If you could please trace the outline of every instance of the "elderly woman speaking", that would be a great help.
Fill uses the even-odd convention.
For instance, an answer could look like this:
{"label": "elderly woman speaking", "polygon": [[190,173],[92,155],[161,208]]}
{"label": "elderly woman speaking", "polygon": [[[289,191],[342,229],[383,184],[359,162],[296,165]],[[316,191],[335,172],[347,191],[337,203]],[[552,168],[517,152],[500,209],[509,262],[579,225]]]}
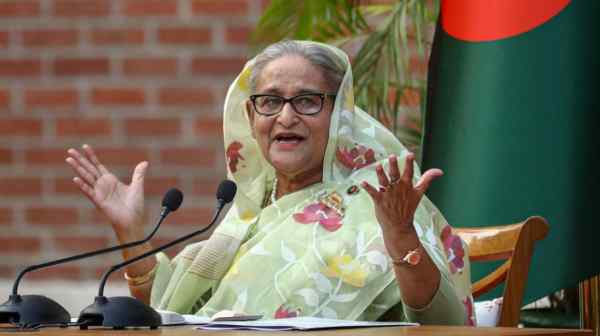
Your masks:
{"label": "elderly woman speaking", "polygon": [[[229,178],[237,183],[238,191],[232,207],[209,239],[188,246],[171,261],[164,254],[129,266],[126,274],[132,294],[157,308],[184,313],[211,315],[223,310],[274,317],[311,316],[354,320],[401,319],[423,323],[450,324],[469,324],[473,322],[468,260],[462,243],[435,207],[424,195],[430,183],[443,172],[433,168],[420,175],[412,154],[382,125],[354,105],[351,68],[347,55],[336,48],[313,42],[285,41],[270,46],[248,63],[229,88],[224,108],[224,138]],[[81,152],[70,148],[67,161],[79,176],[73,179],[83,192],[109,219],[121,243],[143,237],[143,180],[148,163],[142,162],[135,168],[130,186],[123,184],[101,164],[90,146],[84,146]],[[149,244],[123,252],[126,259],[150,250]]]}

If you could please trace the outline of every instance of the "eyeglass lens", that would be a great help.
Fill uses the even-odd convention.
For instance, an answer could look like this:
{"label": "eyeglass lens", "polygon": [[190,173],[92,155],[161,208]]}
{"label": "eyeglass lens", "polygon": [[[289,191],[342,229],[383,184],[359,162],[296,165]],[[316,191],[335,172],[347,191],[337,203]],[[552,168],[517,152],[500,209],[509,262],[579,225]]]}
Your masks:
{"label": "eyeglass lens", "polygon": [[259,112],[265,114],[276,114],[281,111],[285,102],[289,101],[296,112],[303,114],[316,114],[321,110],[323,102],[323,96],[319,94],[306,94],[287,99],[277,96],[258,96],[255,100],[255,105]]}

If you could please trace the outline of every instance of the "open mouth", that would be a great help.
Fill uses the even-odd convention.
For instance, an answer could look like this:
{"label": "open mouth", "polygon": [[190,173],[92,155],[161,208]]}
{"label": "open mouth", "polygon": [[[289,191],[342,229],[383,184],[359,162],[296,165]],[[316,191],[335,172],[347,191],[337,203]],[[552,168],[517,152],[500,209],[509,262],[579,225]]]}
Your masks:
{"label": "open mouth", "polygon": [[274,137],[274,141],[277,143],[298,143],[304,140],[304,137],[294,134],[279,134]]}

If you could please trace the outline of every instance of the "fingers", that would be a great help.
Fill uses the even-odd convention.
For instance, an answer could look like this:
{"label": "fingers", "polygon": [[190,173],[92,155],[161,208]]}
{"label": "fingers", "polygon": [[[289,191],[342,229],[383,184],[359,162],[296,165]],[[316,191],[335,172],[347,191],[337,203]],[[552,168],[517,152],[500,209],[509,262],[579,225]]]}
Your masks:
{"label": "fingers", "polygon": [[76,166],[80,167],[87,172],[81,176],[85,178],[88,174],[93,179],[91,183],[93,185],[94,181],[100,177],[101,173],[94,163],[92,163],[87,157],[83,155],[78,151],[72,148],[70,148],[67,152],[75,162]]}
{"label": "fingers", "polygon": [[89,186],[93,186],[95,184],[96,178],[76,160],[71,157],[69,157],[65,160],[74,171],[79,177],[80,182],[82,183],[86,182]]}
{"label": "fingers", "polygon": [[141,182],[143,182],[147,169],[148,165],[148,162],[144,161],[138,164],[135,168],[132,177],[132,183]]}
{"label": "fingers", "polygon": [[100,173],[103,174],[109,173],[109,172],[105,167],[99,160],[92,147],[86,144],[85,143],[82,147],[87,157],[97,168]]}
{"label": "fingers", "polygon": [[413,153],[409,153],[406,157],[405,159],[405,163],[404,170],[402,176],[402,181],[408,184],[412,185],[412,180],[414,173],[414,164],[415,156]]}
{"label": "fingers", "polygon": [[367,182],[365,181],[364,180],[361,184],[362,188],[370,195],[372,199],[376,201],[377,200],[380,198],[380,194],[381,194],[378,189],[377,189]]}
{"label": "fingers", "polygon": [[434,169],[430,169],[425,172],[415,186],[415,190],[421,195],[423,195],[429,187],[432,181],[443,175],[443,171],[439,169],[435,168]]}
{"label": "fingers", "polygon": [[91,200],[94,204],[95,203],[94,192],[94,190],[87,184],[78,177],[73,177],[73,182],[77,185],[87,198]]}
{"label": "fingers", "polygon": [[390,183],[382,165],[380,164],[379,163],[376,167],[376,171],[379,184],[382,188],[384,188],[388,187]]}
{"label": "fingers", "polygon": [[400,174],[397,160],[397,156],[392,154],[393,155],[390,155],[388,160],[389,164],[389,179],[391,183],[394,183],[400,180]]}

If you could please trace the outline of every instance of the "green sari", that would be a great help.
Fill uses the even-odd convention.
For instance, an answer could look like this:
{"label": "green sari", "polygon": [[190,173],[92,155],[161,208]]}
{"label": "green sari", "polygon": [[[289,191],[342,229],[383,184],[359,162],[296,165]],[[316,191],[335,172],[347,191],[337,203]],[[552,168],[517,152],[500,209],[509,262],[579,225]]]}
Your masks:
{"label": "green sari", "polygon": [[[375,168],[377,161],[386,164],[389,154],[398,154],[401,170],[408,151],[385,127],[354,105],[351,68],[346,53],[327,45],[346,65],[345,76],[339,89],[331,119],[328,143],[325,154],[322,182],[284,196],[268,206],[275,171],[263,157],[251,131],[243,104],[249,95],[249,77],[254,60],[250,60],[228,90],[224,111],[224,139],[227,161],[228,177],[237,183],[238,191],[232,206],[212,236],[206,241],[189,245],[171,261],[163,253],[157,256],[158,264],[151,295],[151,305],[156,308],[210,316],[223,309],[250,314],[261,314],[267,318],[288,317],[301,315],[354,320],[403,319],[424,323],[471,324],[473,320],[468,259],[463,242],[451,233],[447,222],[431,202],[424,197],[414,215],[414,225],[423,246],[441,272],[440,286],[429,306],[417,310],[403,304],[392,265],[383,243],[381,229],[376,219],[372,199],[359,185],[363,180],[378,186]],[[421,174],[415,168],[415,182]]]}

